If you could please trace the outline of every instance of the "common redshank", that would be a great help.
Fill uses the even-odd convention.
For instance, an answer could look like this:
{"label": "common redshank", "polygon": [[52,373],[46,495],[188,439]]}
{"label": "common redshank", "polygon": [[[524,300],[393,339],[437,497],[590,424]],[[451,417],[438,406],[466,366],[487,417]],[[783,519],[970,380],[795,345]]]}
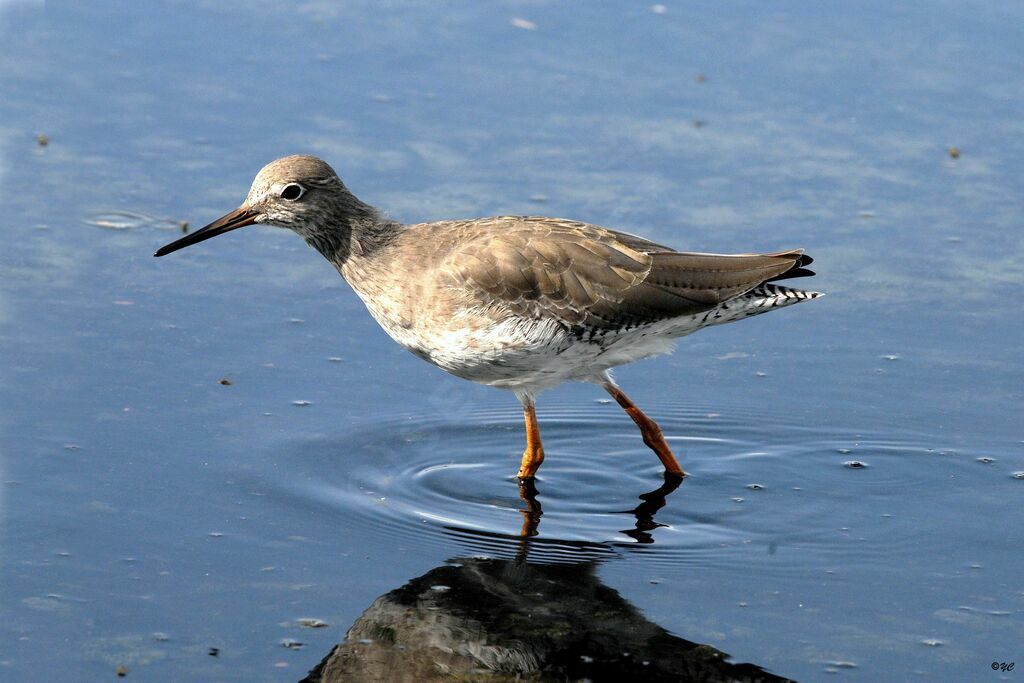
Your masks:
{"label": "common redshank", "polygon": [[420,357],[461,378],[513,391],[523,406],[527,442],[518,477],[531,481],[545,457],[534,405],[537,394],[569,380],[599,383],[634,420],[647,446],[658,456],[668,476],[685,476],[657,424],[639,409],[611,378],[612,367],[670,351],[675,339],[709,326],[731,322],[817,297],[821,293],[779,286],[773,282],[815,274],[805,268],[812,260],[800,250],[732,255],[681,252],[634,235],[571,220],[532,216],[506,216],[402,225],[354,196],[327,162],[313,156],[297,155],[274,160],[259,171],[242,206],[204,227],[157,250],[158,257],[250,224],[269,224],[294,230],[331,263],[365,303],[371,315],[396,342]]}

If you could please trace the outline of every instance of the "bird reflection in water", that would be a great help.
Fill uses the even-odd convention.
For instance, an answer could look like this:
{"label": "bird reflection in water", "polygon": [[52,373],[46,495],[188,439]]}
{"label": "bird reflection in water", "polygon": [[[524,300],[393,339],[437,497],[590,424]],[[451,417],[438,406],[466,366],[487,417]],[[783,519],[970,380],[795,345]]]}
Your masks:
{"label": "bird reflection in water", "polygon": [[[431,683],[445,681],[697,681],[776,682],[789,681],[752,664],[728,662],[728,656],[716,648],[677,637],[649,620],[617,592],[602,583],[596,569],[604,561],[618,555],[609,544],[539,538],[542,509],[535,483],[530,479],[521,484],[523,526],[518,536],[449,528],[462,541],[472,538],[491,555],[504,555],[506,559],[489,556],[457,557],[375,600],[350,628],[345,637],[309,674],[302,683],[378,682],[401,683]],[[642,502],[633,511],[635,527],[622,532],[640,543],[654,543],[653,531],[662,526],[653,518],[683,479],[669,476],[661,487],[640,497]]]}

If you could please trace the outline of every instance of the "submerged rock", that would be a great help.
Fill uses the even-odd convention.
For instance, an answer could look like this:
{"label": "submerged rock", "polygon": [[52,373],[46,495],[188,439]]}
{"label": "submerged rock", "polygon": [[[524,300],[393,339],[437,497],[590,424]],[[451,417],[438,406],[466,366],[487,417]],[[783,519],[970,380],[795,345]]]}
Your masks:
{"label": "submerged rock", "polygon": [[457,680],[505,681],[626,680],[663,681],[787,681],[754,665],[729,663],[726,654],[712,647],[679,638],[650,621],[612,589],[602,584],[595,573],[596,563],[533,565],[518,560],[460,559],[440,567],[378,598],[355,622],[342,642],[305,678],[303,683],[336,683],[342,681],[378,681],[424,683]]}

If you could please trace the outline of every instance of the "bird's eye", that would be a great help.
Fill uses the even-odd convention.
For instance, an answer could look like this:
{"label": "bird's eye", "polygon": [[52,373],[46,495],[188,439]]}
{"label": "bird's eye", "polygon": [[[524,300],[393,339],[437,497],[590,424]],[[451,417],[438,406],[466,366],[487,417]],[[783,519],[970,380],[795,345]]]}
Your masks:
{"label": "bird's eye", "polygon": [[296,183],[290,183],[281,190],[280,197],[288,201],[295,201],[304,195],[305,189],[300,185]]}

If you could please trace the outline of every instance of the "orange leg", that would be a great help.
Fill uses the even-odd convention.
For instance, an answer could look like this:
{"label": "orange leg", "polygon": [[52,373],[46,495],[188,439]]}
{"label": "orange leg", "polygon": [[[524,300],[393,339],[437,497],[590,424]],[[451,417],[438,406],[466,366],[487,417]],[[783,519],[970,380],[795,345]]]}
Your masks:
{"label": "orange leg", "polygon": [[640,410],[619,387],[609,380],[603,383],[604,388],[629,415],[640,429],[644,443],[657,455],[668,474],[684,477],[685,473],[679,465],[664,438],[660,427]]}
{"label": "orange leg", "polygon": [[517,476],[521,479],[532,479],[545,458],[533,400],[524,400],[523,405],[526,430],[526,448],[523,455],[521,466]]}

